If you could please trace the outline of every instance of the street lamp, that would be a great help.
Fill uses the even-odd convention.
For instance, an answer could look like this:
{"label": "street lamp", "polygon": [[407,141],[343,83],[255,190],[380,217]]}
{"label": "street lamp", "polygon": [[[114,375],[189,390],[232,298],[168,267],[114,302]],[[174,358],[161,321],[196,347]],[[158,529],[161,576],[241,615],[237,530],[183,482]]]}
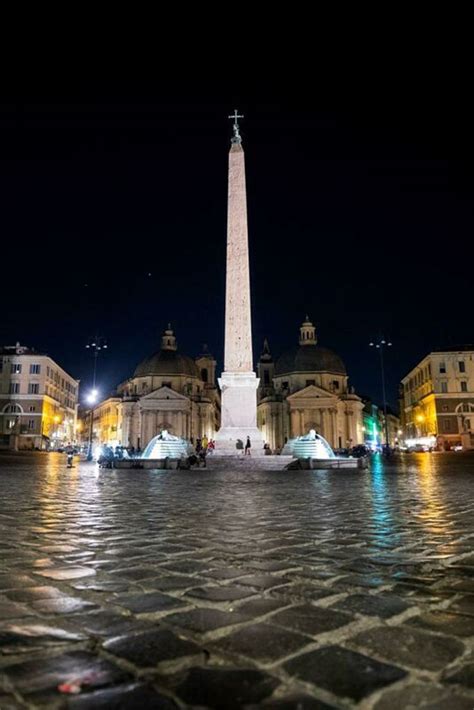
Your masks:
{"label": "street lamp", "polygon": [[384,409],[385,431],[385,435],[386,445],[388,448],[389,444],[388,427],[387,412],[386,397],[385,378],[383,352],[385,347],[391,347],[392,343],[383,338],[378,341],[371,341],[369,345],[378,349],[380,354],[381,374],[382,382],[383,404]]}
{"label": "street lamp", "polygon": [[108,346],[105,338],[101,336],[96,336],[93,338],[89,338],[89,342],[84,346],[91,351],[94,357],[93,379],[92,390],[95,391],[96,382],[97,360],[98,356],[101,351],[106,350]]}
{"label": "street lamp", "polygon": [[94,405],[97,400],[98,391],[94,388],[89,394],[86,399],[87,403],[91,404],[90,415],[89,443],[87,458],[86,456],[86,461],[92,461],[93,459],[92,449],[93,429],[93,421]]}

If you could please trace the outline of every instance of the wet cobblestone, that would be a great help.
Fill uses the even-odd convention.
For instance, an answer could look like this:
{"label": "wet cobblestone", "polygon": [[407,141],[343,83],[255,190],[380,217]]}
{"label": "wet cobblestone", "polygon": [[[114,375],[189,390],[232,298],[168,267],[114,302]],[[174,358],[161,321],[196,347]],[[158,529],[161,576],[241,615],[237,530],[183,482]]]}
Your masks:
{"label": "wet cobblestone", "polygon": [[234,472],[220,470],[211,460],[206,470],[184,472],[114,471],[79,462],[70,470],[61,455],[0,455],[0,710],[23,708],[217,708],[360,708],[364,710],[413,707],[474,708],[474,457],[466,454],[414,454],[386,464],[375,458],[370,471],[311,471],[275,472],[252,470],[251,460]]}

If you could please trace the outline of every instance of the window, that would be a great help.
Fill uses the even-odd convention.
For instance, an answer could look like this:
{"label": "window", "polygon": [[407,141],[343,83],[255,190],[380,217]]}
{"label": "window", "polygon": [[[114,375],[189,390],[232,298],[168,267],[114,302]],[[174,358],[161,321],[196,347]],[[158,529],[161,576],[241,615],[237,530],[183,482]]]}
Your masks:
{"label": "window", "polygon": [[306,380],[306,387],[313,385],[314,387],[315,383],[315,380],[314,379],[312,380]]}
{"label": "window", "polygon": [[335,380],[333,382],[333,386],[335,390],[338,390],[339,388],[339,381]]}
{"label": "window", "polygon": [[34,419],[30,419],[29,421],[28,419],[28,428],[29,430],[33,430],[35,427],[35,421]]}
{"label": "window", "polygon": [[37,383],[29,383],[28,388],[28,393],[31,394],[38,394],[39,392],[39,384]]}
{"label": "window", "polygon": [[11,419],[7,420],[7,427],[8,429],[12,429],[15,427],[16,421],[15,419]]}
{"label": "window", "polygon": [[468,431],[470,431],[471,427],[470,423],[470,419],[465,419],[464,422],[465,429]]}
{"label": "window", "polygon": [[30,374],[40,374],[40,370],[41,370],[40,364],[30,364],[30,371],[29,369]]}
{"label": "window", "polygon": [[162,382],[162,387],[167,387],[171,389],[172,388],[171,386],[171,382]]}
{"label": "window", "polygon": [[459,372],[461,373],[465,373],[465,362],[463,361],[459,361],[458,364],[459,368]]}
{"label": "window", "polygon": [[13,363],[11,365],[11,374],[21,374],[22,366],[21,364]]}
{"label": "window", "polygon": [[36,406],[34,405],[30,405],[29,407],[29,411],[31,412],[35,412],[36,410]]}
{"label": "window", "polygon": [[289,388],[289,384],[286,380],[285,382],[282,382],[282,389],[287,390]]}
{"label": "window", "polygon": [[445,374],[446,372],[446,364],[444,363],[440,363],[439,368],[440,375],[441,374]]}
{"label": "window", "polygon": [[270,385],[270,374],[268,369],[264,369],[263,373],[264,377],[264,385]]}
{"label": "window", "polygon": [[208,371],[206,368],[202,368],[200,372],[201,372],[201,378],[203,382],[207,383],[208,381]]}
{"label": "window", "polygon": [[9,405],[8,405],[5,410],[6,413],[21,413],[22,411],[19,405],[13,404]]}
{"label": "window", "polygon": [[48,365],[47,367],[47,375],[49,378],[50,374],[50,369]]}
{"label": "window", "polygon": [[441,382],[441,392],[443,393],[447,393],[448,389],[447,388],[447,382]]}
{"label": "window", "polygon": [[467,392],[467,382],[465,381],[461,381],[461,392]]}
{"label": "window", "polygon": [[20,383],[10,383],[9,392],[11,394],[19,394],[20,392]]}
{"label": "window", "polygon": [[445,433],[451,431],[451,422],[449,419],[445,419],[443,422],[443,430]]}

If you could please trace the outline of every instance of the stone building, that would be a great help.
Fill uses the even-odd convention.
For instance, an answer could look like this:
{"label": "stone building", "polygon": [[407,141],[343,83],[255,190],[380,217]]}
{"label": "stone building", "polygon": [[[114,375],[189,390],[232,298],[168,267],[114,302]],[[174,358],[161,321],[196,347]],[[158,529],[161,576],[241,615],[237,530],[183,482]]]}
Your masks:
{"label": "stone building", "polygon": [[441,449],[448,449],[459,444],[467,449],[474,448],[474,345],[460,345],[437,350],[430,353],[402,379],[400,391],[400,405],[403,435],[405,439],[429,439]]}
{"label": "stone building", "polygon": [[[119,385],[115,394],[95,407],[93,414],[93,443],[120,444],[127,447],[144,448],[153,437],[165,429],[174,435],[193,441],[204,435],[213,438],[219,425],[220,401],[215,381],[216,362],[206,347],[200,355],[194,359],[178,352],[176,337],[169,324],[161,339],[161,348],[138,364],[132,377]],[[90,411],[84,417],[84,433],[90,425]]]}
{"label": "stone building", "polygon": [[79,381],[73,378],[48,355],[16,343],[16,345],[0,347],[0,446],[5,447],[27,449],[38,449],[62,446],[73,442],[76,438],[76,427]]}
{"label": "stone building", "polygon": [[362,414],[363,404],[360,398],[348,389],[348,375],[343,361],[336,353],[318,344],[314,326],[307,317],[300,329],[299,344],[286,352],[274,362],[266,340],[258,366],[259,379],[257,420],[265,441],[274,449],[280,449],[288,439],[307,433],[310,429],[314,429],[326,439],[332,447],[340,448],[363,443]]}

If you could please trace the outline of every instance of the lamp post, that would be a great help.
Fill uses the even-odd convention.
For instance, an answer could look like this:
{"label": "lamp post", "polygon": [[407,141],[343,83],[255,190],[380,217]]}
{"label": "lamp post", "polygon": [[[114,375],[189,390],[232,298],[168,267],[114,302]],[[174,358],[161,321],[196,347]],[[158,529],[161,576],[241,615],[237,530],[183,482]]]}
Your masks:
{"label": "lamp post", "polygon": [[386,447],[390,446],[389,445],[388,424],[387,415],[386,394],[385,379],[384,361],[383,352],[385,347],[391,347],[392,343],[386,340],[382,337],[379,341],[372,341],[369,343],[370,347],[374,347],[379,350],[380,357],[381,373],[382,384],[383,404],[384,412],[385,434],[385,439]]}
{"label": "lamp post", "polygon": [[89,338],[89,340],[85,347],[92,352],[94,359],[93,376],[92,391],[95,391],[96,382],[97,360],[98,356],[101,351],[106,350],[108,346],[105,338],[101,336],[96,336],[92,338]]}
{"label": "lamp post", "polygon": [[92,451],[93,423],[94,405],[97,400],[98,393],[96,389],[97,360],[100,352],[107,349],[108,347],[106,340],[103,336],[97,335],[95,337],[89,338],[89,340],[85,347],[92,353],[94,358],[92,390],[85,400],[91,405],[90,414],[89,444],[87,458],[88,461],[92,461],[93,457]]}
{"label": "lamp post", "polygon": [[97,400],[97,390],[93,389],[87,397],[86,400],[91,406],[90,411],[90,419],[89,440],[88,453],[86,459],[88,462],[93,460],[92,448],[93,430],[93,423],[94,405]]}

